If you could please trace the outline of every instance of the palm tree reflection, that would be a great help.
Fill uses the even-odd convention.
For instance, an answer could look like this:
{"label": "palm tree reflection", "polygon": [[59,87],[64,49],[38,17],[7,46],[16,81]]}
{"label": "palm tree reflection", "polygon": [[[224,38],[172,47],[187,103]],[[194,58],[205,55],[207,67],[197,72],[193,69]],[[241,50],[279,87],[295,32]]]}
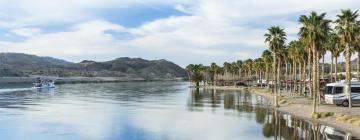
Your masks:
{"label": "palm tree reflection", "polygon": [[333,128],[321,125],[315,122],[298,119],[290,115],[274,110],[263,97],[247,93],[226,91],[221,90],[207,89],[203,89],[195,88],[191,90],[191,96],[189,100],[188,107],[190,111],[202,111],[206,108],[210,108],[215,111],[217,109],[233,110],[246,116],[250,122],[254,120],[257,124],[262,125],[262,133],[264,137],[268,138],[272,138],[276,140],[314,140],[333,139],[348,140],[349,135],[335,130]]}

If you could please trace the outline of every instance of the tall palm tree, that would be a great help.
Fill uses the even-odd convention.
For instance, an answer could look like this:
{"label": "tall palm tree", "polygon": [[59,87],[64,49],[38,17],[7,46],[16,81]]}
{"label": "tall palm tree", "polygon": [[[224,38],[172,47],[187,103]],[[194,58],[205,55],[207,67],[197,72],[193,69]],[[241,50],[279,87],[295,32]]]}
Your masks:
{"label": "tall palm tree", "polygon": [[[356,71],[357,69],[357,74],[356,76],[359,81],[360,79],[360,28],[357,32],[356,39],[354,43],[353,44],[353,51],[357,53],[358,57],[357,55],[357,66]],[[360,21],[357,21],[357,25],[360,26]]]}
{"label": "tall palm tree", "polygon": [[261,86],[262,86],[262,81],[263,77],[262,73],[264,68],[264,62],[261,57],[256,59],[255,59],[253,63],[254,63],[254,67],[253,67],[256,73],[256,76],[259,81]]}
{"label": "tall palm tree", "polygon": [[[345,47],[344,51],[345,55],[345,66],[346,76],[347,86],[350,87],[351,84],[350,61],[351,56],[350,47],[354,45],[359,29],[359,27],[357,19],[358,15],[358,11],[354,11],[354,12],[349,9],[347,10],[341,10],[341,14],[337,15],[338,18],[335,22],[336,24],[335,28],[337,32],[340,37],[341,42]],[[352,106],[351,97],[351,93],[350,88],[347,88],[346,93],[348,94],[349,102],[349,108],[353,107]]]}
{"label": "tall palm tree", "polygon": [[[291,67],[292,70],[292,67],[293,68],[290,62],[292,61],[292,59],[289,55],[289,54],[288,50],[289,51],[287,47],[283,47],[285,48],[281,49],[281,52],[279,56],[280,59],[279,60],[282,60],[283,64],[284,62],[285,68],[285,78],[286,84],[285,82],[286,90],[287,92],[288,90],[288,84],[287,80],[290,80],[287,78],[289,78],[289,74],[290,74],[290,75],[294,73],[292,72],[291,71],[290,69],[290,73],[289,72],[289,63]],[[281,61],[277,61],[279,62]]]}
{"label": "tall palm tree", "polygon": [[242,77],[241,78],[242,74],[243,66],[243,61],[242,60],[238,60],[236,63],[236,67],[238,72],[237,76],[238,74],[238,78],[236,79],[240,80]]}
{"label": "tall palm tree", "polygon": [[314,96],[313,109],[313,113],[317,112],[316,111],[316,96],[317,98],[318,96],[320,100],[319,87],[319,73],[318,69],[319,57],[319,50],[321,50],[322,46],[327,38],[327,36],[330,30],[330,28],[329,23],[332,21],[325,19],[326,12],[318,15],[316,12],[311,12],[310,15],[301,15],[299,19],[299,22],[303,25],[300,29],[299,35],[301,36],[305,44],[309,46],[312,50],[312,56],[313,60],[312,64],[313,74],[313,82],[312,80]]}
{"label": "tall palm tree", "polygon": [[282,64],[286,64],[288,60],[287,51],[288,48],[285,47],[285,44],[284,46],[280,48],[278,57],[276,58],[278,59],[277,62],[278,62],[277,67],[277,78],[279,83],[278,86],[279,84],[278,90],[278,94],[279,92],[281,96],[282,79],[281,81],[281,77],[282,78],[280,75],[282,74],[281,67],[284,65]]}
{"label": "tall palm tree", "polygon": [[231,71],[231,64],[227,62],[225,62],[223,63],[224,73],[224,77],[225,85],[227,85],[230,75]]}
{"label": "tall palm tree", "polygon": [[213,62],[212,64],[211,62],[210,69],[212,73],[211,78],[211,82],[213,86],[216,85],[217,76],[218,72],[217,74],[217,69],[218,65],[217,67],[216,63]]}
{"label": "tall palm tree", "polygon": [[295,58],[296,60],[299,64],[299,71],[301,79],[300,82],[300,94],[304,94],[303,93],[305,86],[304,84],[305,80],[305,70],[307,54],[306,50],[302,42],[300,41],[298,41],[297,46]]}
{"label": "tall palm tree", "polygon": [[248,59],[244,61],[244,64],[247,72],[246,73],[247,80],[251,80],[252,71],[253,67],[253,60],[252,59]]}
{"label": "tall palm tree", "polygon": [[[301,47],[300,41],[294,40],[289,43],[289,46],[290,44],[288,51],[289,56],[291,59],[293,63],[293,78],[292,80],[294,81],[294,85],[293,89],[297,92],[297,66],[300,66],[302,64],[298,62],[300,61],[298,60],[300,56],[299,51],[299,47]],[[300,73],[300,70],[299,71]]]}
{"label": "tall palm tree", "polygon": [[188,77],[190,77],[190,81],[195,83],[196,87],[199,87],[199,84],[203,79],[202,80],[203,76],[201,73],[203,65],[202,67],[201,63],[200,65],[195,65],[191,64],[187,66],[186,69],[188,72],[190,76]]}
{"label": "tall palm tree", "polygon": [[273,60],[271,54],[272,53],[268,50],[264,50],[262,54],[262,58],[265,64],[265,74],[266,84],[269,89],[269,78],[270,80],[269,75],[270,75],[269,72],[270,70],[269,69]]}
{"label": "tall palm tree", "polygon": [[188,64],[190,65],[186,66],[185,70],[186,70],[188,74],[188,78],[191,83],[191,81],[192,78],[191,77],[194,66],[193,64]]}
{"label": "tall palm tree", "polygon": [[275,82],[274,86],[275,98],[275,107],[279,106],[278,105],[277,98],[277,87],[278,83],[276,79],[276,69],[277,63],[276,58],[277,60],[277,55],[279,55],[279,51],[283,48],[286,40],[286,34],[284,30],[278,26],[273,26],[269,28],[268,29],[268,33],[267,33],[263,36],[267,37],[265,38],[265,42],[267,42],[269,47],[269,49],[273,54],[273,77],[274,75],[273,79]]}
{"label": "tall palm tree", "polygon": [[[333,80],[333,74],[331,73],[335,73],[334,78],[335,81],[337,81],[337,60],[340,55],[340,54],[343,50],[344,46],[343,48],[341,44],[340,45],[340,40],[339,36],[335,33],[331,33],[329,36],[328,44],[327,45],[328,49],[331,53],[331,71],[330,69],[331,76],[331,80]],[[334,62],[335,60],[335,64]]]}

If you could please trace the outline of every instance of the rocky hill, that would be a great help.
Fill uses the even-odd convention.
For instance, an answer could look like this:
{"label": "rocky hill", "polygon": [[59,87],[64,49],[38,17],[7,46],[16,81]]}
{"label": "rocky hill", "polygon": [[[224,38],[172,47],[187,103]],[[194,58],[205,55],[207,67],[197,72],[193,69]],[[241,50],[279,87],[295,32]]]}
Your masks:
{"label": "rocky hill", "polygon": [[167,79],[182,78],[186,78],[186,71],[182,68],[175,64],[169,61],[161,59],[162,60],[147,60],[139,58],[132,58],[126,57],[118,58],[114,60],[102,62],[98,62],[90,60],[85,60],[79,63],[74,63],[63,60],[50,57],[41,57],[33,55],[24,54],[20,53],[0,53],[0,76],[39,76],[37,75],[46,76],[73,77],[75,76],[84,77],[122,77],[143,78],[147,80]]}

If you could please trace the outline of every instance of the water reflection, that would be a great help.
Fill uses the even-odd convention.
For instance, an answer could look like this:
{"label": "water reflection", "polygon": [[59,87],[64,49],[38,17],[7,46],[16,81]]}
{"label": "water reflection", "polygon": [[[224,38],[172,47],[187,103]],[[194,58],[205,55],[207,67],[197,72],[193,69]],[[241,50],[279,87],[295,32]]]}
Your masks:
{"label": "water reflection", "polygon": [[311,139],[315,140],[322,139],[343,139],[348,135],[325,126],[306,121],[298,120],[289,115],[274,111],[269,107],[269,103],[262,97],[251,94],[232,91],[202,89],[188,89],[188,83],[182,82],[142,82],[130,83],[70,84],[58,85],[55,89],[42,91],[19,85],[0,87],[0,135],[2,139],[29,139],[46,140],[50,139],[101,140],[117,140],[121,139],[128,140],[220,140],[224,139],[228,140],[247,139],[255,140],[288,139]]}
{"label": "water reflection", "polygon": [[191,89],[191,103],[189,103],[189,107],[191,111],[200,111],[199,107],[207,106],[206,105],[211,103],[211,107],[216,108],[232,109],[238,112],[242,113],[246,113],[247,118],[255,118],[255,122],[262,125],[262,133],[265,138],[272,138],[276,140],[282,140],[280,139],[289,140],[359,140],[356,138],[351,136],[351,134],[342,132],[328,126],[322,125],[316,122],[298,119],[288,114],[273,110],[266,100],[260,96],[255,96],[249,93],[244,93],[227,91],[210,89]]}

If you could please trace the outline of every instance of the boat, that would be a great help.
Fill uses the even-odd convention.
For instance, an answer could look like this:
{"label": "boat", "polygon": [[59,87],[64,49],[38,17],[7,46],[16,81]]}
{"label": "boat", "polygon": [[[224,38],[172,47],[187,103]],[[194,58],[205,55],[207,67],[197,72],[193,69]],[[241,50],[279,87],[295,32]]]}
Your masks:
{"label": "boat", "polygon": [[55,88],[55,82],[52,80],[47,79],[45,80],[38,79],[37,82],[33,83],[34,84],[34,88],[42,88],[40,89],[45,88]]}

